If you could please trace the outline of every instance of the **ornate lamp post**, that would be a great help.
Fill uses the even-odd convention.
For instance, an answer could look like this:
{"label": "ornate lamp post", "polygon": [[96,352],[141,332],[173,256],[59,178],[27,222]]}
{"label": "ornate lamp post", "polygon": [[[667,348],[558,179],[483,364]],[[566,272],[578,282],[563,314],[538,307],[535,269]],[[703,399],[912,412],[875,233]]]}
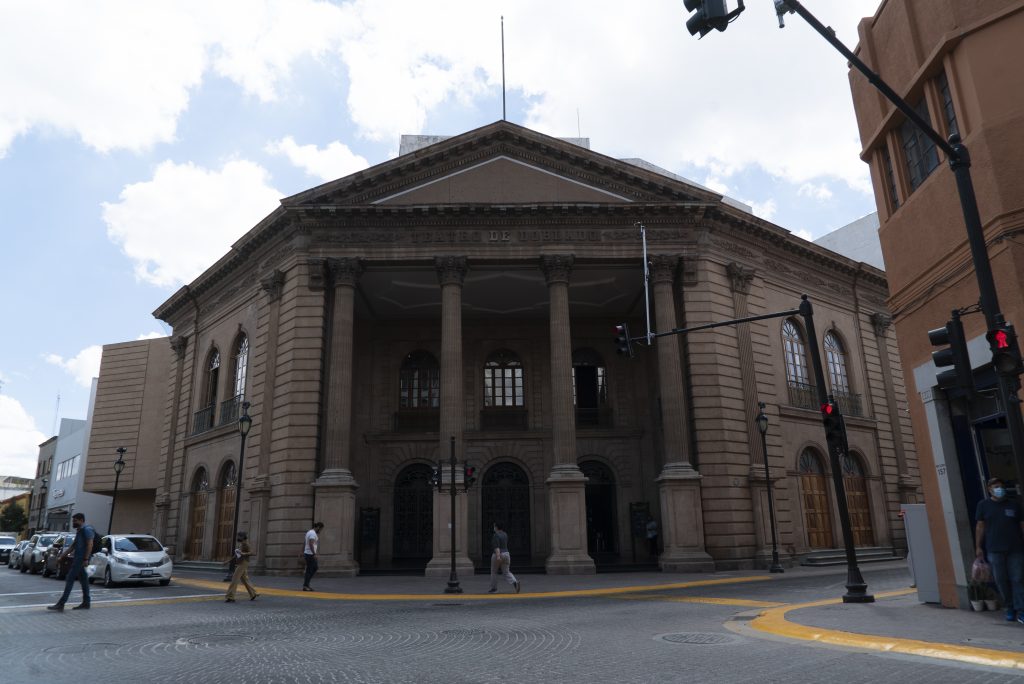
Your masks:
{"label": "ornate lamp post", "polygon": [[[455,437],[452,435],[450,442],[450,473],[451,477],[449,489],[450,495],[450,574],[448,583],[443,593],[454,594],[463,592],[458,579],[456,564],[456,497],[458,493],[456,483],[456,470],[457,464],[455,452]],[[463,467],[464,476],[463,493],[467,492],[475,480],[473,468],[464,462]],[[440,459],[431,477],[431,484],[438,488],[439,492],[443,491],[442,463]]]}
{"label": "ornate lamp post", "polygon": [[120,476],[123,471],[126,464],[123,457],[127,450],[124,446],[117,448],[118,458],[113,465],[115,473],[115,485],[111,504],[110,515],[108,523],[108,534],[112,534],[113,530],[112,526]]}
{"label": "ornate lamp post", "polygon": [[766,441],[766,435],[768,427],[768,418],[764,411],[766,403],[758,402],[759,412],[755,420],[760,434],[763,452],[767,494],[772,542],[772,562],[769,568],[770,573],[783,573],[784,570],[779,561],[775,512],[774,507],[772,484],[770,474]]}
{"label": "ornate lamp post", "polygon": [[45,530],[43,514],[44,514],[48,479],[43,477],[38,491],[40,500],[39,502],[37,518],[37,530],[41,531]]}
{"label": "ornate lamp post", "polygon": [[[231,539],[232,549],[238,534],[241,498],[241,487],[244,470],[244,456],[246,437],[252,425],[252,418],[247,414],[251,403],[246,401],[242,403],[242,414],[238,419],[238,431],[241,437],[240,453],[235,482],[236,491],[235,500],[235,507]],[[229,574],[233,574],[236,559],[233,550],[229,566]]]}

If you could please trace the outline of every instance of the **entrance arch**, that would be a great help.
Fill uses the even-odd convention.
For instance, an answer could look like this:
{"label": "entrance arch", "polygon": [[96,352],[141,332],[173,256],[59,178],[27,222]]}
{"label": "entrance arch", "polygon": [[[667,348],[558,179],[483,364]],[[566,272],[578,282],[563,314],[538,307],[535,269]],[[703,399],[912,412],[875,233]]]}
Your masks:
{"label": "entrance arch", "polygon": [[412,464],[402,469],[396,479],[393,500],[393,545],[392,556],[394,561],[407,565],[424,564],[431,559],[432,552],[433,512],[433,489],[430,483],[433,468],[424,464]]}
{"label": "entrance arch", "polygon": [[854,452],[842,458],[843,480],[854,543],[858,547],[867,547],[874,546],[874,538],[872,529],[866,476],[860,459]]}
{"label": "entrance arch", "polygon": [[808,546],[813,549],[833,549],[832,523],[828,497],[827,477],[819,455],[813,448],[806,448],[799,458],[799,483],[804,511]]}
{"label": "entrance arch", "polygon": [[509,537],[509,551],[515,565],[522,567],[531,557],[530,525],[530,489],[528,476],[520,466],[510,462],[501,462],[490,467],[484,474],[481,489],[481,516],[480,520],[482,537],[481,554],[485,566],[489,567],[490,559],[493,549],[490,545],[493,538],[493,522],[502,522]]}
{"label": "entrance arch", "polygon": [[588,551],[593,558],[616,556],[618,552],[616,529],[616,488],[614,475],[609,467],[598,461],[591,460],[580,463],[579,467],[588,479],[585,488],[585,498],[587,529]]}
{"label": "entrance arch", "polygon": [[205,524],[207,508],[209,483],[206,469],[201,467],[196,472],[192,480],[189,498],[190,514],[189,512],[188,542],[186,548],[186,559],[195,560],[201,558],[205,534]]}

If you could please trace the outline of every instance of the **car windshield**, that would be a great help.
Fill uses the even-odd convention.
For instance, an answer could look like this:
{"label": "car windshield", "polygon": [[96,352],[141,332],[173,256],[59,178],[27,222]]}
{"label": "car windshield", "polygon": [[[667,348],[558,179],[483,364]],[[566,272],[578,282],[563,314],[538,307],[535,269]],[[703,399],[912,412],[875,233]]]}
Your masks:
{"label": "car windshield", "polygon": [[115,550],[125,552],[158,552],[163,551],[163,548],[155,538],[149,537],[126,537],[117,539],[115,543]]}
{"label": "car windshield", "polygon": [[0,536],[0,545],[13,545],[17,543],[14,537]]}
{"label": "car windshield", "polygon": [[48,546],[58,537],[55,535],[45,535],[40,537],[37,544],[41,546]]}

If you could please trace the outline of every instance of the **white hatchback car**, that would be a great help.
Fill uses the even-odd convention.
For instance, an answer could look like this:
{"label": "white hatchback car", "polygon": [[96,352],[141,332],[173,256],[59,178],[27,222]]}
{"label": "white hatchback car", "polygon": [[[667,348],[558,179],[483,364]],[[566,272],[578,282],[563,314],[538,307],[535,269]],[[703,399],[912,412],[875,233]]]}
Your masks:
{"label": "white hatchback car", "polygon": [[117,583],[156,581],[162,586],[169,585],[172,575],[173,563],[162,544],[154,536],[139,534],[109,535],[102,538],[102,546],[99,552],[92,555],[91,562],[95,569],[90,581],[101,579],[105,587],[110,587]]}

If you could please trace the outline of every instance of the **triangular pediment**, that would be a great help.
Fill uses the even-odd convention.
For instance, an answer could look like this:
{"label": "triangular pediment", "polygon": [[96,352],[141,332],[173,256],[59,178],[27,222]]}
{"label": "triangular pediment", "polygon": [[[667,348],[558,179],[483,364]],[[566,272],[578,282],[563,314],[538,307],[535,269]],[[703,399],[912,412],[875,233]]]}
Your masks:
{"label": "triangular pediment", "polygon": [[311,189],[283,200],[284,206],[416,205],[615,204],[641,202],[719,203],[722,197],[708,190],[627,162],[611,158],[567,141],[545,135],[505,121],[500,121],[467,133],[449,138],[352,175]]}

